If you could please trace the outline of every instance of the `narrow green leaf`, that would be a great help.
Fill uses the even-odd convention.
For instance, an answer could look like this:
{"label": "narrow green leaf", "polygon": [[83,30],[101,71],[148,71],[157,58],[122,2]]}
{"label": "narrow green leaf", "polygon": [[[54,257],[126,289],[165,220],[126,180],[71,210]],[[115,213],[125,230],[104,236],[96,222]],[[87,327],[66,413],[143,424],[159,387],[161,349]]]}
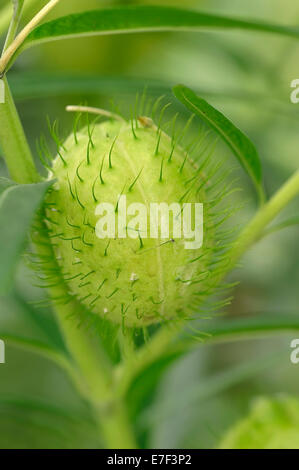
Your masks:
{"label": "narrow green leaf", "polygon": [[[0,35],[4,34],[7,30],[9,26],[11,19],[12,12],[11,3],[6,3],[3,7],[2,4],[4,2],[1,2],[0,17]],[[26,2],[24,3],[24,7],[23,12],[25,17],[39,2],[40,4],[40,0],[26,0]]]}
{"label": "narrow green leaf", "polygon": [[0,337],[6,344],[40,356],[54,363],[65,370],[75,379],[76,372],[71,363],[65,345],[58,329],[50,313],[38,310],[37,308],[25,303],[21,295],[13,290],[12,294],[0,297]]}
{"label": "narrow green leaf", "polygon": [[[5,434],[5,426],[11,434],[14,428],[18,436],[14,438],[13,434],[10,438],[14,445],[16,438],[22,448],[32,445],[42,448],[59,448],[63,447],[70,448],[79,436],[82,438],[83,433],[89,434],[94,432],[94,424],[90,418],[82,416],[81,409],[66,407],[65,404],[53,405],[49,402],[28,398],[25,394],[16,396],[10,393],[10,396],[0,395],[1,434]],[[23,438],[28,440],[27,444],[21,443]],[[10,424],[7,426],[7,419]]]}
{"label": "narrow green leaf", "polygon": [[[209,320],[201,320],[199,325],[197,334],[190,335],[190,330],[186,330],[182,337],[168,348],[167,353],[157,359],[152,361],[132,375],[130,379],[127,393],[131,411],[133,413],[138,409],[140,397],[147,394],[149,390],[153,391],[163,371],[173,360],[178,358],[188,351],[192,350],[201,345],[214,342],[219,343],[238,341],[245,339],[254,339],[257,337],[261,337],[299,331],[299,316],[287,314],[274,315],[266,314],[260,314],[244,318],[230,319],[224,318],[213,321]],[[136,401],[136,403],[131,403],[131,397]],[[147,383],[143,383],[145,379]]]}
{"label": "narrow green leaf", "polygon": [[24,1],[25,0],[11,0],[11,1],[13,8],[13,13],[10,24],[6,39],[3,50],[3,52],[8,48],[16,36],[18,27],[22,12]]}
{"label": "narrow green leaf", "polygon": [[50,360],[54,360],[56,363],[61,358],[63,358],[63,354],[47,344],[37,340],[23,337],[16,334],[12,334],[8,333],[0,327],[0,336],[2,340],[6,343],[19,348],[25,350],[29,352],[35,353],[46,358]]}
{"label": "narrow green leaf", "polygon": [[18,448],[57,449],[98,448],[100,445],[97,426],[89,407],[83,403],[76,405],[67,404],[65,400],[67,396],[62,390],[61,399],[56,400],[54,405],[51,401],[28,396],[21,389],[20,393],[0,393],[0,417],[1,449]]}
{"label": "narrow green leaf", "polygon": [[27,185],[19,185],[8,187],[2,194],[0,198],[0,257],[1,261],[0,268],[0,292],[3,293],[10,287],[18,260],[24,249],[26,242],[28,233],[36,211],[40,206],[47,190],[53,182],[50,181],[40,183]]}
{"label": "narrow green leaf", "polygon": [[49,415],[54,419],[56,418],[66,420],[70,424],[80,424],[87,423],[93,425],[92,416],[87,415],[82,413],[81,409],[63,406],[58,406],[49,402],[38,400],[40,399],[31,399],[25,396],[4,395],[2,393],[0,396],[0,407],[9,407],[18,409],[21,411],[32,413],[33,412],[44,413]]}
{"label": "narrow green leaf", "polygon": [[299,225],[299,217],[295,217],[288,219],[278,224],[271,226],[265,230],[261,238],[263,238],[271,234],[290,227],[297,226]]}
{"label": "narrow green leaf", "polygon": [[281,34],[292,37],[299,38],[299,28],[274,25],[255,20],[250,21],[189,10],[163,6],[131,6],[109,8],[65,16],[43,24],[37,27],[28,37],[23,48],[27,48],[31,46],[50,41],[71,37],[86,36],[94,34],[111,34],[134,33],[162,31],[199,31],[207,28],[226,29],[237,29]]}
{"label": "narrow green leaf", "polygon": [[24,3],[24,0],[11,0],[15,9],[21,9]]}
{"label": "narrow green leaf", "polygon": [[256,188],[260,201],[264,201],[264,192],[262,184],[262,170],[260,160],[257,151],[252,143],[246,135],[242,132],[227,118],[219,111],[212,106],[206,101],[198,96],[190,89],[182,85],[178,85],[174,87],[174,93],[178,100],[182,102],[188,109],[201,118],[211,127],[212,127],[231,149],[247,173],[251,178]]}
{"label": "narrow green leaf", "polygon": [[53,313],[50,308],[45,308],[39,309],[36,304],[33,305],[26,301],[22,293],[23,291],[29,291],[28,295],[32,301],[32,288],[29,284],[29,280],[24,271],[22,271],[21,279],[18,279],[17,284],[21,284],[21,293],[19,285],[15,287],[9,295],[0,297],[0,338],[7,337],[14,339],[14,345],[18,339],[20,346],[32,345],[36,346],[39,344],[62,353],[66,353],[66,348],[59,329],[53,317]]}
{"label": "narrow green leaf", "polygon": [[45,23],[36,27],[11,59],[9,66],[11,66],[18,54],[29,47],[54,40],[95,35],[138,33],[148,32],[177,31],[195,32],[207,29],[232,29],[279,34],[290,37],[299,38],[299,28],[270,24],[255,20],[251,21],[189,10],[162,6],[133,5],[121,7],[108,8],[65,16]]}
{"label": "narrow green leaf", "polygon": [[[214,321],[204,321],[200,323],[200,331],[198,337],[199,341],[214,341],[218,342],[239,340],[245,337],[249,339],[258,336],[264,336],[270,334],[280,334],[299,330],[299,315],[281,314],[277,315],[263,314],[243,318],[231,319],[222,319]],[[192,342],[192,338],[188,339]]]}

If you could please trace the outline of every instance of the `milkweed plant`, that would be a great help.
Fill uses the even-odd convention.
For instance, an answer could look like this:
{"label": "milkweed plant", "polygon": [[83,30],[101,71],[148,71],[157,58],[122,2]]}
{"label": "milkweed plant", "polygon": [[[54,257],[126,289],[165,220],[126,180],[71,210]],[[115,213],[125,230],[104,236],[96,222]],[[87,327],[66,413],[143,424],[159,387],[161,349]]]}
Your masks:
{"label": "milkweed plant", "polygon": [[[65,111],[73,114],[73,127],[60,133],[57,122],[48,120],[49,134],[57,151],[52,152],[44,138],[38,138],[38,148],[44,171],[40,174],[35,165],[9,86],[9,71],[23,51],[47,42],[94,35],[165,31],[200,31],[204,28],[245,30],[299,37],[299,30],[260,22],[248,21],[171,7],[153,6],[125,6],[73,14],[44,23],[45,16],[62,0],[51,0],[19,32],[24,0],[14,0],[12,16],[0,62],[1,87],[3,99],[0,105],[0,144],[11,179],[0,179],[0,284],[3,295],[11,287],[18,259],[24,253],[41,287],[47,289],[49,301],[64,341],[64,351],[37,351],[56,362],[69,377],[74,387],[88,403],[98,427],[100,445],[110,448],[136,448],[140,445],[128,404],[131,388],[138,376],[167,355],[173,354],[173,360],[213,337],[200,330],[200,319],[219,313],[228,302],[234,287],[228,276],[251,246],[269,232],[269,225],[299,193],[299,171],[292,175],[271,198],[265,194],[260,158],[255,146],[246,135],[219,111],[186,86],[177,84],[173,89],[173,101],[179,104],[179,113],[172,112],[170,103],[163,97],[151,102],[144,88],[128,109],[120,111],[116,106],[111,110],[71,103]],[[214,161],[213,152],[216,139],[224,141],[251,181],[256,197],[256,213],[245,227],[236,227],[233,215],[237,210],[233,194],[239,189],[239,181],[234,181],[224,162]],[[226,334],[234,334],[227,325]]]}

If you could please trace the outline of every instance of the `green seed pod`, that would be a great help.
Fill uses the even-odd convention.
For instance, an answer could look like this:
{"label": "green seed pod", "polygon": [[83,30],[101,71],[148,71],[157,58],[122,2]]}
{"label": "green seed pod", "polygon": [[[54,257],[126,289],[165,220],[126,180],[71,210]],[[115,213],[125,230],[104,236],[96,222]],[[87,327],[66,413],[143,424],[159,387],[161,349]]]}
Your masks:
{"label": "green seed pod", "polygon": [[[141,327],[157,322],[189,317],[198,303],[211,286],[211,253],[215,244],[215,231],[206,201],[206,183],[200,168],[193,163],[186,152],[174,144],[174,140],[159,129],[147,118],[139,118],[139,125],[113,120],[87,127],[66,140],[53,163],[51,176],[57,181],[48,197],[46,213],[48,225],[56,256],[71,295],[76,297],[94,313],[115,323],[121,323],[127,327]],[[203,245],[186,249],[186,239],[171,234],[175,220],[170,218],[170,234],[167,238],[161,234],[161,217],[155,219],[159,234],[158,238],[151,237],[150,203],[180,204],[182,208],[184,203],[203,203]],[[98,206],[103,203],[112,205],[118,231],[108,239],[98,237],[100,219]],[[128,215],[122,227],[128,233],[120,235],[120,218],[124,215],[124,200],[128,211],[131,204],[140,204],[147,209],[147,228],[142,230],[138,224],[130,229],[135,214]],[[195,223],[195,211],[191,210],[191,225]]]}

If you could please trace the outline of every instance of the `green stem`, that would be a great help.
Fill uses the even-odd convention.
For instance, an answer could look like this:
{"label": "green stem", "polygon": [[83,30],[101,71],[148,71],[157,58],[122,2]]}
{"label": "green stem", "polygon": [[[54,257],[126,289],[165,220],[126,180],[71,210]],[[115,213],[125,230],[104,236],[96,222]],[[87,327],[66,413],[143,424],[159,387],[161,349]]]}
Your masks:
{"label": "green stem", "polygon": [[[86,394],[94,409],[100,431],[109,449],[110,448],[118,448],[127,449],[138,448],[135,439],[127,414],[124,404],[114,389],[113,377],[110,370],[108,369],[105,357],[93,347],[92,338],[83,332],[77,325],[75,314],[80,307],[72,302],[65,305],[55,307],[58,321],[69,350],[80,369],[85,379],[87,386]],[[64,294],[60,285],[50,293],[60,296]]]}
{"label": "green stem", "polygon": [[18,183],[33,183],[39,181],[40,177],[37,172],[27,140],[17,111],[12,97],[6,77],[3,78],[5,93],[5,103],[0,104],[0,142],[1,146],[11,178]]}
{"label": "green stem", "polygon": [[[94,345],[90,334],[85,330],[78,328],[78,313],[79,306],[72,300],[67,305],[55,305],[57,319],[69,351],[74,361],[75,369],[73,367],[68,371],[73,381],[84,398],[88,400],[95,410],[95,417],[102,435],[106,439],[106,443],[109,448],[133,448],[137,447],[124,404],[115,392],[112,372],[105,361],[104,357]],[[15,181],[26,184],[38,181],[40,177],[35,167],[29,146],[6,79],[4,77],[6,99],[5,103],[0,105],[0,142],[10,174]],[[54,270],[57,268],[55,257],[49,240],[43,238],[45,229],[41,223],[40,232],[37,236],[36,243],[38,253],[49,258]],[[68,294],[63,281],[49,291],[52,298],[64,297]]]}
{"label": "green stem", "polygon": [[120,400],[114,400],[112,403],[107,405],[106,410],[101,409],[99,412],[99,423],[100,429],[108,448],[111,449],[136,449],[138,448],[131,426],[124,403]]}
{"label": "green stem", "polygon": [[[56,317],[68,349],[84,377],[88,387],[88,394],[93,403],[97,404],[101,401],[105,402],[110,399],[110,387],[111,377],[105,359],[94,347],[91,336],[78,327],[78,311],[81,307],[76,304],[75,302],[71,301],[64,305],[56,305],[54,300]],[[51,289],[51,296],[54,298],[65,296],[65,290],[62,284],[59,286]]]}
{"label": "green stem", "polygon": [[134,338],[133,339],[134,332],[129,329],[128,328],[125,332],[121,329],[120,329],[118,337],[118,341],[121,354],[123,361],[129,361],[133,358],[135,353],[135,349]]}
{"label": "green stem", "polygon": [[[57,303],[57,299],[68,297],[67,289],[62,278],[58,284],[50,289],[50,294],[52,298],[57,320],[68,349],[82,376],[85,387],[80,384],[79,390],[92,406],[95,412],[95,416],[100,432],[109,448],[138,448],[129,421],[123,400],[117,392],[111,365],[101,347],[89,331],[78,327],[81,319],[80,312],[81,306],[74,300],[69,300],[65,303]],[[53,270],[57,269],[56,260],[51,246],[47,237],[45,229],[42,225],[35,241],[40,256],[48,258]]]}
{"label": "green stem", "polygon": [[45,17],[61,0],[49,0],[47,4],[40,10],[38,12],[20,32],[4,52],[0,59],[0,73],[3,74],[6,72],[15,55],[29,35],[34,29]]}
{"label": "green stem", "polygon": [[[236,264],[242,256],[260,237],[268,225],[287,205],[287,204],[299,194],[299,170],[289,178],[289,179],[266,204],[262,206],[253,218],[238,237],[226,258],[231,260],[226,267],[217,280],[219,284],[224,276],[234,268]],[[152,362],[163,353],[172,342],[176,340],[181,331],[180,327],[172,328],[166,325],[161,327],[158,333],[144,346],[139,350],[135,357],[135,362],[127,364],[121,372],[120,387],[120,392],[125,395],[130,384],[138,372],[144,367]]]}
{"label": "green stem", "polygon": [[127,363],[123,363],[120,367],[117,374],[119,377],[118,392],[120,396],[125,396],[131,383],[138,373],[160,357],[167,348],[182,330],[182,323],[176,323],[173,325],[169,325],[161,326],[160,330],[142,347],[138,350],[134,354]]}
{"label": "green stem", "polygon": [[[86,395],[94,408],[97,421],[109,448],[135,448],[136,444],[123,401],[123,397],[136,373],[162,354],[170,343],[176,338],[181,329],[179,323],[173,327],[163,326],[151,341],[130,358],[130,354],[122,372],[120,380],[115,381],[113,374],[101,355],[97,353],[88,334],[76,327],[76,318],[79,306],[72,300],[69,304],[56,306],[57,318],[69,350],[86,384],[86,390],[82,393]],[[11,176],[19,183],[32,183],[40,179],[33,162],[32,157],[6,78],[4,78],[6,97],[6,102],[0,106],[0,141]],[[268,203],[264,205],[240,235],[229,253],[230,263],[226,270],[230,271],[242,255],[259,237],[266,227],[276,216],[299,192],[299,170],[281,188]],[[51,290],[52,298],[66,296],[66,289],[63,282]],[[56,261],[48,240],[41,245],[55,265]]]}
{"label": "green stem", "polygon": [[263,234],[264,230],[268,225],[287,205],[287,204],[299,194],[299,172],[297,170],[263,207],[262,206],[253,218],[241,233],[234,243],[234,245],[228,255],[230,262],[226,272],[229,272],[235,265],[242,256],[260,237]]}

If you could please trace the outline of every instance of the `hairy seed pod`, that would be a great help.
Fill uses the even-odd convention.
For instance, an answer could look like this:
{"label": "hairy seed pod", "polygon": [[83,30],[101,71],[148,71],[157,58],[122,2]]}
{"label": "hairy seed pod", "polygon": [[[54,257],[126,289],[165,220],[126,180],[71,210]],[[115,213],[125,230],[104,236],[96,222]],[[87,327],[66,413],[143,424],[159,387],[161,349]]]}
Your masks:
{"label": "hairy seed pod", "polygon": [[[71,294],[76,297],[95,314],[128,327],[141,327],[154,323],[190,316],[194,307],[207,290],[211,282],[210,258],[215,242],[213,223],[205,204],[206,198],[206,182],[200,169],[192,162],[187,153],[174,143],[176,141],[157,128],[149,118],[139,118],[139,124],[111,120],[85,128],[71,136],[65,141],[53,163],[51,178],[55,178],[56,182],[47,199],[46,212],[48,225],[56,256]],[[160,233],[161,218],[155,219],[159,230],[159,238],[150,237],[150,203],[180,204],[182,208],[184,203],[202,203],[204,215],[203,221],[203,245],[196,248],[187,248],[184,237],[171,236],[172,221],[170,223],[170,236],[166,238]],[[147,228],[144,232],[138,227],[125,237],[116,232],[114,237],[100,238],[97,234],[99,219],[99,204],[106,203],[113,205],[116,222],[123,209],[120,205],[124,202],[125,195],[127,207],[137,203],[147,208]],[[195,216],[192,210],[191,224],[195,224]],[[127,233],[131,228],[126,224]],[[127,220],[134,218],[132,213]]]}

